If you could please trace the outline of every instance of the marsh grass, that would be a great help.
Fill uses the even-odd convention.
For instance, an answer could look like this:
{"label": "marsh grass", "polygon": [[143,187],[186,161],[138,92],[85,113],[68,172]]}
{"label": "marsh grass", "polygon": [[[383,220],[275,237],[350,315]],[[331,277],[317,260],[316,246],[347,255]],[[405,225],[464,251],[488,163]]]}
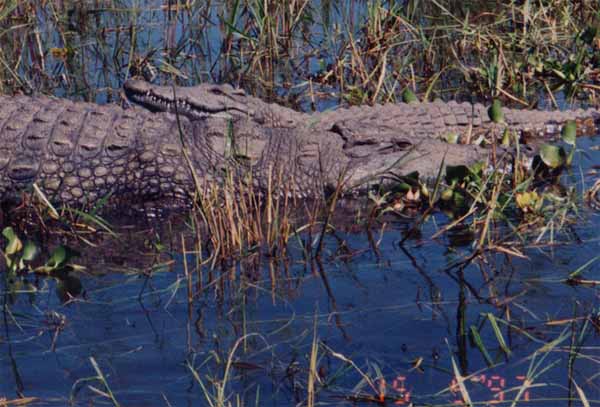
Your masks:
{"label": "marsh grass", "polygon": [[0,90],[7,93],[13,90],[36,91],[74,95],[86,99],[115,100],[119,86],[129,75],[149,71],[158,72],[159,81],[172,82],[173,75],[182,83],[202,81],[228,82],[240,85],[263,97],[316,108],[322,98],[358,104],[395,101],[407,86],[418,92],[424,101],[442,95],[486,99],[494,97],[523,106],[534,105],[540,93],[556,103],[555,91],[565,91],[568,96],[595,99],[598,88],[593,82],[600,71],[599,59],[595,57],[598,46],[598,5],[591,1],[574,2],[559,0],[549,3],[534,1],[485,2],[411,1],[403,3],[374,0],[366,3],[350,0],[342,2],[296,0],[289,2],[244,0],[232,2],[188,2],[169,7],[158,1],[135,3],[124,0],[101,3],[42,1],[13,2],[4,2],[1,12]]}
{"label": "marsh grass", "polygon": [[[243,258],[253,252],[264,252],[275,255],[278,250],[285,250],[290,236],[294,233],[292,208],[287,193],[283,191],[282,195],[272,189],[273,184],[270,178],[268,190],[264,193],[229,176],[224,185],[211,184],[205,185],[198,195],[197,210],[194,215],[202,218],[203,233],[209,238],[214,256],[213,262],[225,260],[232,257]],[[286,188],[279,176],[275,181],[277,190]]]}

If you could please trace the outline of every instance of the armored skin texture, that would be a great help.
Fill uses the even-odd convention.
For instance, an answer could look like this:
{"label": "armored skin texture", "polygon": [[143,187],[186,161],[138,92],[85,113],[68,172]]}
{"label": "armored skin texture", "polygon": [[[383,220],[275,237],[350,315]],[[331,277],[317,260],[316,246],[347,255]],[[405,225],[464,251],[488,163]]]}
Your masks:
{"label": "armored skin texture", "polygon": [[[469,164],[488,158],[489,149],[467,144],[449,144],[442,138],[452,132],[467,140],[495,130],[483,105],[449,103],[397,104],[369,107],[359,107],[309,115],[251,97],[227,85],[205,85],[187,88],[159,87],[136,81],[129,81],[123,86],[129,98],[140,106],[124,109],[116,105],[99,105],[50,97],[0,96],[0,201],[4,204],[18,203],[24,193],[34,191],[33,184],[53,203],[77,206],[92,206],[107,196],[124,201],[154,201],[169,198],[188,204],[197,187],[213,183],[223,183],[226,178],[264,190],[270,178],[280,175],[285,180],[283,193],[305,198],[320,194],[328,187],[334,187],[343,175],[345,189],[349,190],[380,182],[387,173],[404,174],[417,171],[425,178],[435,177],[442,162],[448,165]],[[559,112],[504,110],[507,125],[524,139],[528,133],[538,138],[556,134],[566,120],[577,120],[581,132],[594,132],[600,115],[596,110],[578,110]]]}
{"label": "armored skin texture", "polygon": [[[166,113],[153,113],[143,110],[125,110],[115,105],[102,106],[47,97],[16,97],[0,96],[0,200],[4,203],[19,202],[23,192],[30,191],[34,182],[50,201],[77,206],[91,206],[107,195],[122,199],[150,200],[169,197],[187,201],[196,188],[192,171],[196,174],[200,186],[210,182],[222,182],[225,176],[249,182],[262,189],[270,172],[285,171],[287,177],[294,180],[291,191],[297,195],[315,194],[312,190],[315,177],[311,146],[291,130],[266,128],[257,133],[251,127],[239,126],[250,130],[236,132],[234,146],[228,138],[229,120],[209,117],[194,121]],[[186,147],[188,158],[183,154]]]}
{"label": "armored skin texture", "polygon": [[[246,118],[245,125],[252,124],[259,127],[292,128],[308,128],[319,131],[334,131],[352,143],[377,141],[381,133],[393,132],[399,137],[420,139],[442,137],[455,132],[461,139],[470,138],[489,132],[494,126],[489,117],[486,105],[478,104],[436,101],[431,103],[404,103],[369,106],[358,106],[311,114],[302,113],[279,105],[265,102],[229,85],[199,85],[194,87],[158,86],[137,80],[127,80],[124,85],[124,91],[130,100],[152,111],[178,113],[191,119],[217,115],[221,117]],[[570,120],[577,120],[579,134],[594,134],[600,117],[600,113],[597,109],[556,111],[526,110],[503,108],[504,119],[508,127],[519,135],[541,138],[552,137],[559,132],[562,124]]]}

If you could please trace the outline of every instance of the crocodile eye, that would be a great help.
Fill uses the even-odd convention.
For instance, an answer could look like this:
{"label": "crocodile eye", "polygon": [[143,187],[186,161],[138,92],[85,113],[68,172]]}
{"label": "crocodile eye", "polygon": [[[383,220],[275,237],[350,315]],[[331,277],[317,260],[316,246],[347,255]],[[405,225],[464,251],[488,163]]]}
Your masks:
{"label": "crocodile eye", "polygon": [[217,95],[222,95],[225,93],[218,87],[214,87],[210,89],[210,92]]}

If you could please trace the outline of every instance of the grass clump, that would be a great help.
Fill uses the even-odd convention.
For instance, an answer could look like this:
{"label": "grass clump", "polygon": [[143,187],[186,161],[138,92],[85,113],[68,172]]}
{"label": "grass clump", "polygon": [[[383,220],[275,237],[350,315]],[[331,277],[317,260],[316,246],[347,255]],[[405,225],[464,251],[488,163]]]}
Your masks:
{"label": "grass clump", "polygon": [[[120,83],[131,74],[149,72],[148,77],[171,83],[174,74],[181,83],[207,81],[235,83],[262,97],[317,108],[322,98],[358,104],[405,100],[409,88],[422,100],[430,100],[438,95],[462,98],[497,98],[523,106],[536,105],[539,94],[545,94],[554,104],[556,92],[564,92],[570,98],[596,99],[597,86],[594,82],[600,71],[598,4],[563,0],[549,2],[466,3],[412,0],[399,4],[376,0],[366,4],[352,0],[344,7],[332,2],[296,1],[289,3],[242,0],[230,3],[190,2],[167,8],[133,7],[127,2],[110,3],[98,9],[94,3],[64,3],[52,1],[7,2],[0,15],[1,36],[0,90],[5,93],[17,90],[73,95],[89,100],[113,100]],[[152,35],[157,31],[169,33],[164,36]]]}

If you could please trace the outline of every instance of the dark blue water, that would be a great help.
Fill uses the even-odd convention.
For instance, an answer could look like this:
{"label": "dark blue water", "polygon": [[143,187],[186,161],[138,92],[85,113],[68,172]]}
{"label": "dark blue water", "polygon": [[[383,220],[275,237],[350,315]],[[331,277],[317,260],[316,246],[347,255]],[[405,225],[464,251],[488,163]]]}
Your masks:
{"label": "dark blue water", "polygon": [[[111,260],[80,275],[86,294],[64,306],[55,294],[53,280],[39,280],[39,291],[33,295],[21,294],[11,308],[1,335],[2,368],[1,393],[11,399],[19,388],[26,396],[41,397],[46,405],[65,405],[70,397],[75,405],[109,401],[88,386],[104,391],[91,362],[95,359],[118,403],[129,406],[170,405],[209,405],[189,366],[197,371],[210,394],[216,390],[211,380],[222,380],[227,358],[240,340],[232,358],[235,363],[224,394],[233,402],[239,397],[247,405],[256,405],[292,406],[306,399],[310,349],[315,333],[319,344],[318,365],[323,379],[316,399],[334,405],[348,403],[344,398],[379,397],[382,376],[387,381],[386,396],[390,404],[402,401],[448,403],[461,398],[451,386],[454,377],[452,359],[462,373],[474,375],[466,384],[473,400],[483,401],[498,397],[513,400],[515,391],[499,396],[497,391],[519,385],[529,372],[530,377],[547,368],[525,395],[530,399],[552,398],[560,406],[568,396],[567,363],[573,334],[577,337],[587,317],[588,325],[583,334],[574,368],[575,379],[590,399],[596,397],[595,376],[597,369],[597,287],[573,287],[563,283],[569,273],[599,254],[598,214],[583,212],[580,220],[569,232],[556,235],[556,243],[522,249],[526,259],[490,252],[463,268],[456,266],[472,245],[453,247],[445,237],[430,241],[429,237],[448,220],[439,214],[423,224],[420,239],[409,239],[400,247],[407,221],[391,219],[382,235],[378,255],[371,249],[365,234],[342,233],[327,239],[321,268],[305,264],[299,251],[292,249],[287,270],[266,263],[246,275],[230,282],[227,272],[188,306],[182,257],[173,251],[175,263],[147,277],[110,272]],[[495,366],[489,367],[468,331],[475,326]],[[511,355],[503,354],[487,313],[495,317]],[[594,262],[582,275],[587,279],[597,279],[599,265]],[[561,342],[547,352],[538,351],[561,337]],[[340,250],[339,239],[346,241],[349,252]],[[363,377],[370,377],[376,389],[366,384]],[[460,326],[467,326],[467,336],[462,336]],[[205,268],[202,280],[207,281],[209,271]]]}

